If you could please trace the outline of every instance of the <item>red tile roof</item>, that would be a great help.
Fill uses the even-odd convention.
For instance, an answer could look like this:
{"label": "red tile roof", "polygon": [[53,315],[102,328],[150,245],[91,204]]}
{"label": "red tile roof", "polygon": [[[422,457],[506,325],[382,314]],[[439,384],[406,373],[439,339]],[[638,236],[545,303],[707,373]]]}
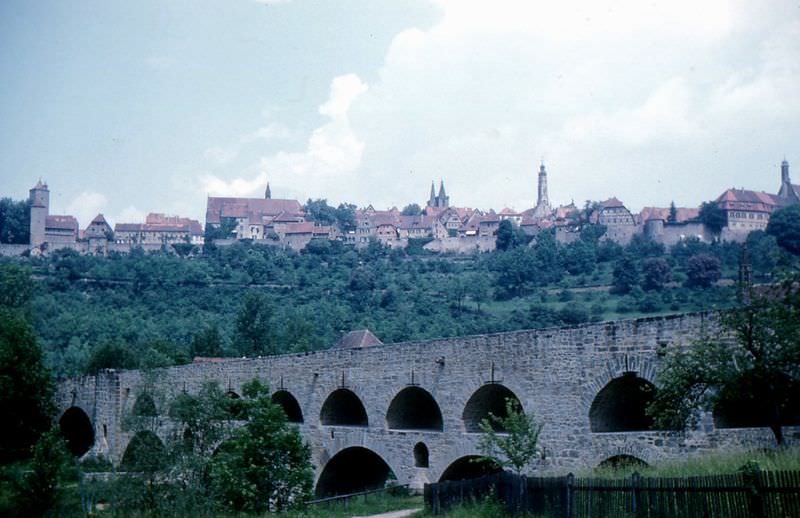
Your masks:
{"label": "red tile roof", "polygon": [[209,197],[207,201],[206,223],[219,224],[221,217],[248,218],[252,221],[260,220],[264,216],[277,216],[282,214],[296,217],[303,216],[302,205],[296,200],[274,199],[244,198],[214,197]]}
{"label": "red tile roof", "polygon": [[605,208],[612,208],[623,207],[624,209],[624,204],[619,200],[615,197],[613,197],[601,203],[602,207]]}
{"label": "red tile roof", "polygon": [[46,229],[63,230],[71,230],[77,232],[79,227],[77,220],[72,215],[47,215],[45,225]]}
{"label": "red tile roof", "polygon": [[715,201],[719,207],[725,210],[743,210],[770,213],[779,208],[789,204],[790,201],[768,193],[741,189],[735,189],[731,188],[722,193]]}
{"label": "red tile roof", "polygon": [[384,345],[372,332],[367,329],[352,331],[343,336],[332,348],[362,348],[380,345]]}

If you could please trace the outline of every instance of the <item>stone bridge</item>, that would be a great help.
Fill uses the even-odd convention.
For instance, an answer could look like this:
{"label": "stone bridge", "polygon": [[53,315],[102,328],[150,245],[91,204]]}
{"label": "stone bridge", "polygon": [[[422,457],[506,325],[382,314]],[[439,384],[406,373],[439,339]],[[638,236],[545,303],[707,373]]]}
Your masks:
{"label": "stone bridge", "polygon": [[[517,399],[526,411],[532,411],[546,423],[540,439],[546,455],[535,468],[541,472],[563,472],[590,468],[607,461],[626,460],[650,463],[708,451],[767,446],[773,443],[771,432],[754,421],[752,409],[702,416],[698,428],[687,432],[654,430],[644,411],[649,395],[643,388],[653,387],[658,363],[669,348],[689,346],[695,339],[718,328],[715,314],[700,313],[589,324],[572,327],[523,331],[287,355],[250,359],[229,359],[172,367],[160,379],[165,393],[196,392],[206,380],[215,380],[232,394],[239,393],[243,384],[254,377],[270,384],[274,401],[280,404],[311,446],[318,495],[327,495],[383,485],[389,476],[416,487],[430,481],[464,478],[479,474],[482,465],[472,462],[480,436],[478,422],[489,414],[502,415],[506,397]],[[132,411],[144,374],[139,371],[103,371],[98,375],[62,381],[59,386],[60,425],[74,453],[103,455],[119,464],[133,436],[122,427],[123,417]],[[787,442],[795,442],[800,436],[799,428],[786,429]],[[164,425],[159,433],[164,441],[171,427]]]}

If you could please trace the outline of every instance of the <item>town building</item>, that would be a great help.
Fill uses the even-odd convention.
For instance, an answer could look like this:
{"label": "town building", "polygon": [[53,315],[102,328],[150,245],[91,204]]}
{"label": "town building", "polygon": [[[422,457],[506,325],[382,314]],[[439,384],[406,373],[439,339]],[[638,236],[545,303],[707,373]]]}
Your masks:
{"label": "town building", "polygon": [[114,240],[118,243],[128,243],[133,245],[142,244],[159,244],[188,243],[198,245],[203,244],[203,230],[201,224],[196,220],[174,216],[169,216],[159,213],[150,213],[146,216],[145,223],[117,223],[114,228]]}

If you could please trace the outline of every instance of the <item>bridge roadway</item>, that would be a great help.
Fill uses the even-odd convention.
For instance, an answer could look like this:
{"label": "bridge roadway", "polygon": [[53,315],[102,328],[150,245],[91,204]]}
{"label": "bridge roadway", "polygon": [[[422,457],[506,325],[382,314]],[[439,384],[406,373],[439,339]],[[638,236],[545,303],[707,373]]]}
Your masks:
{"label": "bridge roadway", "polygon": [[[669,348],[690,346],[694,340],[717,329],[716,316],[705,312],[553,328],[443,339],[257,358],[199,362],[167,369],[158,382],[163,393],[196,392],[206,380],[215,380],[232,393],[239,393],[243,384],[254,377],[264,380],[311,447],[317,494],[327,495],[380,485],[393,475],[398,482],[420,488],[424,482],[469,477],[480,471],[479,465],[472,462],[480,435],[477,423],[489,413],[501,414],[507,397],[516,398],[526,411],[532,411],[546,423],[540,440],[546,456],[533,468],[540,472],[563,472],[592,467],[609,460],[636,460],[648,463],[711,451],[769,446],[773,443],[769,428],[744,426],[752,409],[738,408],[741,415],[703,415],[697,428],[686,432],[653,430],[644,410],[648,397],[646,389],[657,385],[655,374],[659,363]],[[123,417],[131,412],[145,378],[141,371],[103,371],[97,375],[61,381],[58,392],[59,423],[77,454],[102,455],[119,464],[132,437],[122,426]],[[172,428],[166,417],[156,433],[165,441]],[[800,440],[800,428],[786,429],[788,442]]]}

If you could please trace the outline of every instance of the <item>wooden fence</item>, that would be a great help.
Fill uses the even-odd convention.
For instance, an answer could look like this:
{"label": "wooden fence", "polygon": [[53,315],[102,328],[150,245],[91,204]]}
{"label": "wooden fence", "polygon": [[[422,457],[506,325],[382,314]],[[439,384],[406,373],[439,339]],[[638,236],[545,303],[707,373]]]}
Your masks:
{"label": "wooden fence", "polygon": [[480,500],[490,495],[503,503],[510,515],[530,514],[537,517],[566,518],[695,518],[779,518],[800,517],[800,472],[778,472],[755,471],[735,474],[680,478],[657,478],[641,477],[637,474],[625,479],[574,478],[571,474],[564,477],[530,478],[505,472],[474,479],[425,485],[425,502],[434,515],[440,515],[453,506]]}

